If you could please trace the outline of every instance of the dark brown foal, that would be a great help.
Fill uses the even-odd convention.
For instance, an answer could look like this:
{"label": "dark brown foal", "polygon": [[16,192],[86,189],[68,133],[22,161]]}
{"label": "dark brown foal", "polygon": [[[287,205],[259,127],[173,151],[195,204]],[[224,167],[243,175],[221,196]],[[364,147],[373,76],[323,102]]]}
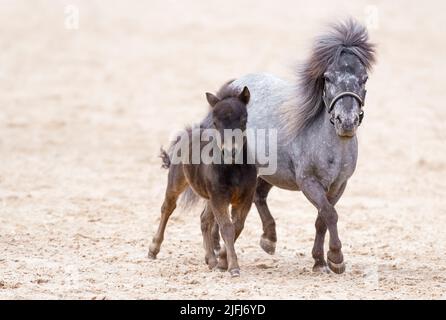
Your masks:
{"label": "dark brown foal", "polygon": [[[200,135],[206,129],[213,129],[220,137],[222,144],[212,151],[212,158],[222,160],[209,163],[200,158],[199,163],[193,163],[193,141],[185,143],[179,139],[171,147],[171,151],[179,146],[187,147],[187,154],[178,164],[173,161],[174,151],[169,155],[163,151],[162,156],[165,168],[169,168],[168,181],[164,202],[161,209],[161,217],[158,230],[153,239],[149,251],[149,258],[155,258],[159,252],[168,219],[176,207],[178,197],[189,187],[193,190],[195,194],[207,200],[207,204],[201,215],[201,224],[205,253],[205,261],[211,269],[217,266],[221,269],[228,270],[232,276],[239,276],[240,272],[234,245],[243,228],[255,194],[257,171],[254,164],[248,164],[248,153],[246,138],[242,134],[241,145],[236,144],[232,148],[232,141],[225,141],[225,130],[237,130],[242,133],[246,130],[247,110],[250,94],[247,86],[240,93],[226,85],[219,92],[217,96],[207,93],[207,99],[212,108],[211,112],[199,128]],[[218,261],[214,251],[218,229],[214,228],[214,220],[218,225],[225,245],[221,248]],[[211,144],[217,142],[213,140],[204,144],[200,138],[199,147],[200,152]],[[186,133],[189,141],[197,138],[191,129]],[[228,212],[231,205],[231,216]]]}

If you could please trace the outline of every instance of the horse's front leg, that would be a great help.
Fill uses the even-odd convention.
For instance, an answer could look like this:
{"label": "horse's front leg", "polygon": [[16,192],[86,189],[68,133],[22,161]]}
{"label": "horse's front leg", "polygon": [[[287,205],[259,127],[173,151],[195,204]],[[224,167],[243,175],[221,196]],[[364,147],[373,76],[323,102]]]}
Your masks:
{"label": "horse's front leg", "polygon": [[317,232],[316,234],[315,245],[313,249],[313,256],[315,259],[315,267],[324,264],[323,255],[323,241],[327,227],[330,235],[329,250],[327,256],[328,267],[334,272],[340,274],[345,271],[345,265],[343,260],[342,245],[338,235],[337,224],[338,216],[333,204],[332,204],[327,196],[327,193],[321,183],[314,178],[306,178],[301,185],[302,191],[307,198],[318,210],[318,218],[316,221],[316,226]]}
{"label": "horse's front leg", "polygon": [[[318,213],[315,224],[316,232],[312,254],[315,261],[313,268],[313,272],[322,272],[324,273],[329,272],[325,259],[324,254],[324,244],[327,227],[324,221]],[[328,200],[334,207],[337,202],[345,190],[346,182],[339,187],[328,195]]]}

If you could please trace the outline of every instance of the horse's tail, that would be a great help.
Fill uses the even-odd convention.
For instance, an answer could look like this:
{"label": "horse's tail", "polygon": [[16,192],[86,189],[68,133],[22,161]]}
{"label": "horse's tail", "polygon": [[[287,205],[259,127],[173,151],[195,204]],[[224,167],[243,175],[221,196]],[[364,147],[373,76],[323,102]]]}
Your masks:
{"label": "horse's tail", "polygon": [[162,160],[162,165],[161,167],[165,169],[169,169],[171,164],[171,162],[169,154],[161,147],[160,150],[160,157]]}
{"label": "horse's tail", "polygon": [[179,200],[179,204],[182,209],[187,211],[193,208],[199,204],[203,202],[201,197],[194,192],[192,188],[189,185],[184,192],[181,195]]}

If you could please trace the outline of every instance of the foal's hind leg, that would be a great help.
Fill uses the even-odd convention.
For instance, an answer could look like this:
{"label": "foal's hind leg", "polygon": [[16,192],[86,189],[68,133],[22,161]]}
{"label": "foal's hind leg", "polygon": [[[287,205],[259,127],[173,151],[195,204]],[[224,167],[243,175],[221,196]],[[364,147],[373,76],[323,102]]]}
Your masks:
{"label": "foal's hind leg", "polygon": [[184,175],[183,170],[181,165],[172,165],[169,170],[168,179],[168,183],[163,204],[161,210],[161,217],[158,229],[155,235],[152,240],[149,250],[148,257],[154,259],[155,259],[160,250],[160,247],[163,241],[166,225],[170,216],[176,207],[176,203],[179,196],[185,189],[187,185],[186,179]]}
{"label": "foal's hind leg", "polygon": [[215,221],[212,228],[212,237],[214,252],[217,253],[219,252],[221,248],[220,243],[220,236],[218,224]]}
{"label": "foal's hind leg", "polygon": [[257,180],[257,184],[254,201],[259,214],[262,221],[263,231],[260,241],[260,245],[263,250],[269,254],[274,254],[276,246],[277,239],[275,221],[271,214],[266,202],[267,196],[272,187],[272,185],[267,182],[259,177]]}
{"label": "foal's hind leg", "polygon": [[[201,228],[203,237],[203,241],[205,252],[205,261],[208,265],[211,270],[217,265],[217,259],[214,250],[213,236],[214,224],[214,216],[211,208],[209,204],[207,204],[204,209],[201,215]],[[218,228],[217,231],[218,233]]]}

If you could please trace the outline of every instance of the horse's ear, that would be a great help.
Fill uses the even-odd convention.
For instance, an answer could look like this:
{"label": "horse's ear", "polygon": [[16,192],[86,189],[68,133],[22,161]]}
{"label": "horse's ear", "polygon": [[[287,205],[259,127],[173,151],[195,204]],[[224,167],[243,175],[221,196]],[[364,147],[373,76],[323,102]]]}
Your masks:
{"label": "horse's ear", "polygon": [[220,99],[211,93],[207,92],[206,95],[207,100],[211,107],[214,107],[220,100]]}
{"label": "horse's ear", "polygon": [[248,88],[248,87],[245,86],[242,91],[238,97],[240,101],[241,101],[245,104],[248,104],[250,99],[250,92]]}

